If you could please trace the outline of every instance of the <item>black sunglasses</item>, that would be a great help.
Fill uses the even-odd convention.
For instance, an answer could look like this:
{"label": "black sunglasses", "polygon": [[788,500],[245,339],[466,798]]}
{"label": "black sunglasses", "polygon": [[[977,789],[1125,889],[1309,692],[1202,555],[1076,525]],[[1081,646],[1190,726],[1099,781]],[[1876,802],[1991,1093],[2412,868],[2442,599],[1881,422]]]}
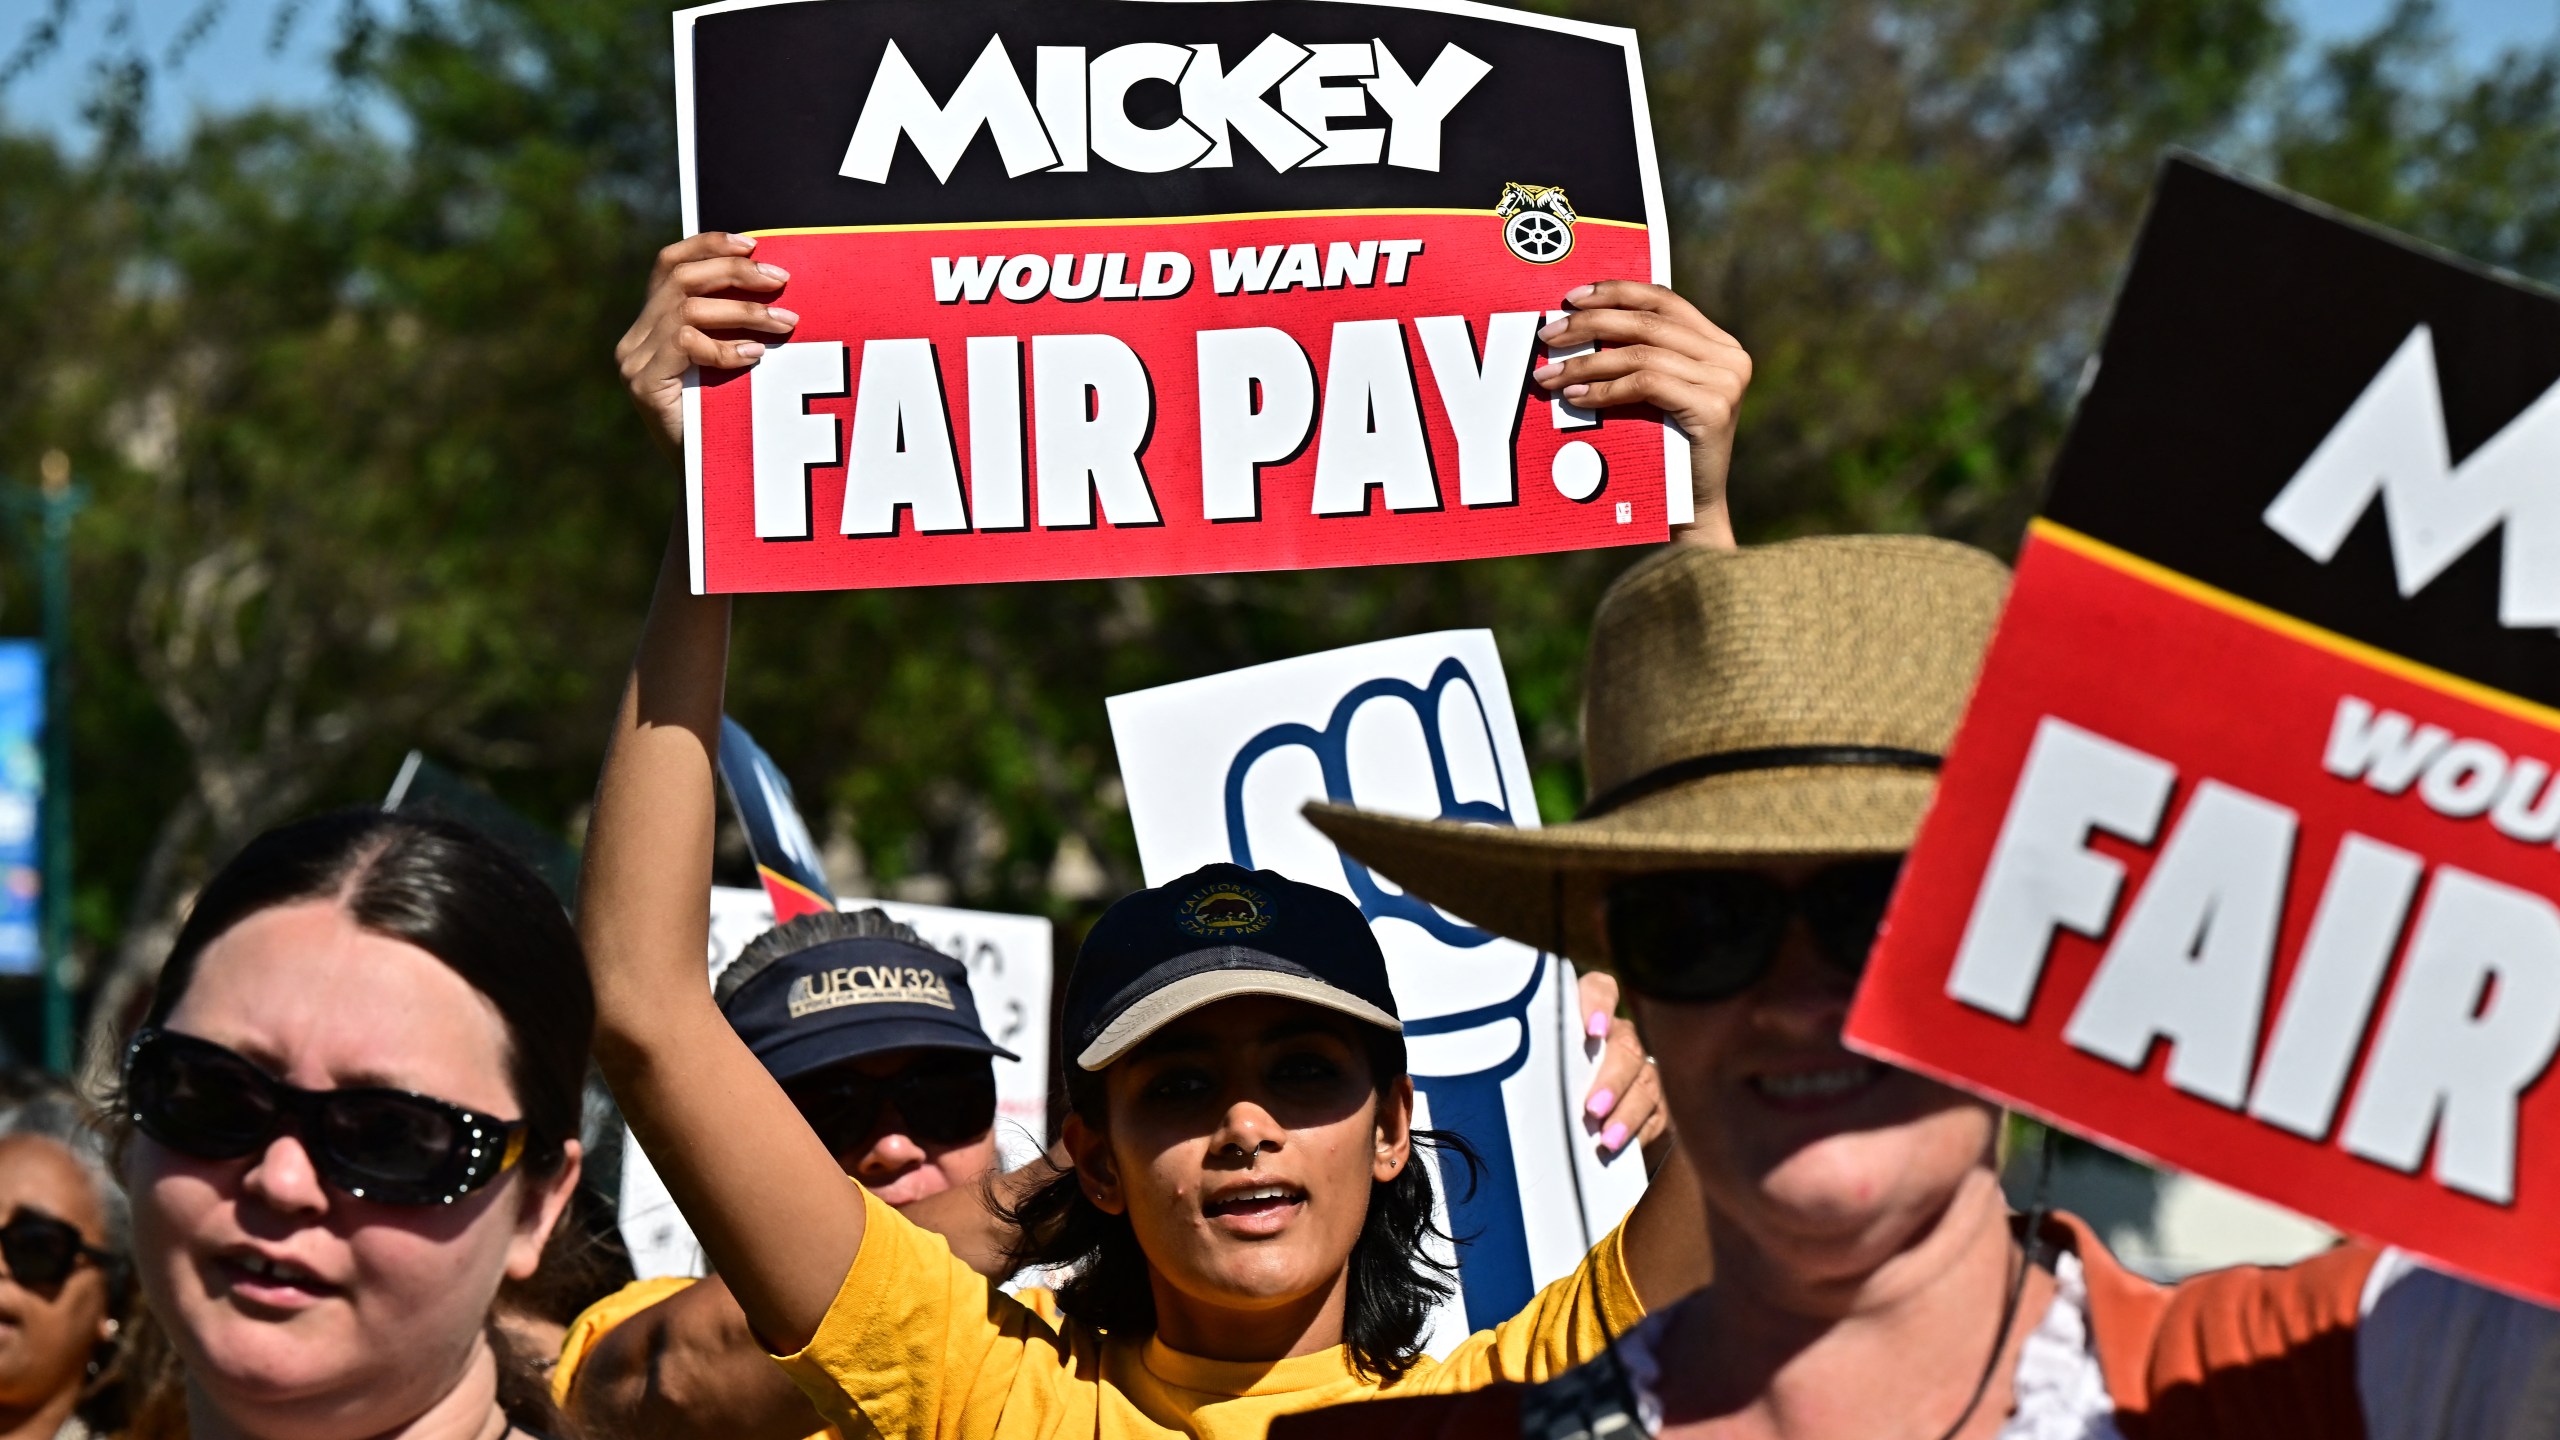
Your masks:
{"label": "black sunglasses", "polygon": [[868,1143],[877,1131],[884,1112],[894,1106],[903,1132],[926,1143],[957,1144],[987,1133],[993,1126],[998,1101],[990,1058],[966,1053],[954,1057],[920,1060],[889,1076],[869,1076],[842,1066],[785,1083],[786,1093],[832,1152],[840,1153]]}
{"label": "black sunglasses", "polygon": [[115,1258],[109,1251],[88,1244],[75,1225],[40,1211],[20,1207],[0,1227],[0,1263],[6,1263],[7,1277],[23,1288],[49,1290],[62,1284],[85,1258],[106,1270]]}
{"label": "black sunglasses", "polygon": [[161,1029],[147,1029],[134,1038],[123,1069],[126,1100],[134,1124],[152,1139],[179,1153],[206,1160],[236,1159],[263,1150],[279,1133],[292,1132],[306,1148],[322,1181],[356,1198],[396,1205],[450,1204],[495,1180],[522,1157],[528,1136],[524,1121],[499,1121],[433,1097],[387,1088],[363,1087],[310,1091],[281,1082],[243,1056],[209,1041]]}
{"label": "black sunglasses", "polygon": [[1823,956],[1853,978],[1862,972],[1901,869],[1899,856],[1831,864],[1793,887],[1758,871],[1731,869],[1650,873],[1615,882],[1606,893],[1606,922],[1612,960],[1625,983],[1634,990],[1669,1002],[1704,1003],[1731,999],[1759,981],[1773,967],[1792,917],[1804,917]]}

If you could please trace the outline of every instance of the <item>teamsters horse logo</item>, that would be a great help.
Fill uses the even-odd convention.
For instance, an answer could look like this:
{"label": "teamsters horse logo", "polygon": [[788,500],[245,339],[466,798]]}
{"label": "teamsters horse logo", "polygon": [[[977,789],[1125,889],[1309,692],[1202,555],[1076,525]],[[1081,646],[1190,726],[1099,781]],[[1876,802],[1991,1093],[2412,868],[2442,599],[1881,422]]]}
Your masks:
{"label": "teamsters horse logo", "polygon": [[1534,264],[1550,264],[1563,260],[1573,249],[1573,229],[1578,217],[1561,187],[1507,182],[1492,213],[1505,221],[1502,238],[1514,256]]}

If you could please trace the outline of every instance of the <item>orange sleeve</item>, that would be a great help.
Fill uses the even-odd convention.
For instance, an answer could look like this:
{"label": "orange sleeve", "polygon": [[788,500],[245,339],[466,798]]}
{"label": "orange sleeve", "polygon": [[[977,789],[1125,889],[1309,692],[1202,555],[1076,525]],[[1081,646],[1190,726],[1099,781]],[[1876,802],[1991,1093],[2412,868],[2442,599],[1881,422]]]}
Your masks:
{"label": "orange sleeve", "polygon": [[2355,1351],[2362,1289],[2377,1256],[2369,1247],[2351,1244],[2287,1268],[2235,1267],[2195,1277],[2169,1290],[2139,1387],[2110,1385],[2123,1402],[2127,1389],[2137,1390],[2138,1405],[2127,1405],[2121,1418],[2128,1437],[2271,1437],[2318,1437],[2322,1440],[2360,1440],[2365,1430],[2357,1383]]}

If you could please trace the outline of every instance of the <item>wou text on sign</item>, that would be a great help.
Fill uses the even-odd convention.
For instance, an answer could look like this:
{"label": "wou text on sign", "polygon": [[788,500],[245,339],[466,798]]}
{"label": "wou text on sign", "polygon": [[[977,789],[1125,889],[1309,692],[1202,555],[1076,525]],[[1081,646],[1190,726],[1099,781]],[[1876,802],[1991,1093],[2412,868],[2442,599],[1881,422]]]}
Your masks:
{"label": "wou text on sign", "polygon": [[2560,838],[2560,786],[2547,762],[2530,756],[2513,756],[2487,740],[2457,737],[2442,726],[2418,724],[2410,717],[2349,695],[2341,699],[2322,763],[2337,778],[2359,781],[2384,795],[2400,795],[2416,783],[2420,800],[2432,811],[2451,819],[2468,820],[2486,815],[2495,829],[2510,839],[2540,846]]}
{"label": "wou text on sign", "polygon": [[[810,537],[810,470],[843,463],[846,477],[838,531],[845,536],[894,536],[907,509],[919,533],[1023,530],[1035,519],[1042,530],[1091,530],[1099,520],[1117,527],[1163,524],[1143,457],[1157,424],[1155,388],[1144,363],[1128,342],[1106,333],[1031,336],[1028,386],[1020,336],[970,336],[963,347],[969,463],[965,496],[940,357],[930,339],[865,340],[855,381],[844,341],[800,341],[773,345],[745,379],[750,388],[755,535],[761,540]],[[1314,441],[1313,515],[1369,514],[1374,490],[1390,512],[1436,511],[1444,507],[1404,321],[1372,318],[1334,323],[1323,384],[1300,342],[1278,327],[1218,328],[1196,332],[1202,519],[1239,522],[1262,518],[1261,469],[1294,459]],[[1564,312],[1516,311],[1488,316],[1481,345],[1465,316],[1430,316],[1411,321],[1456,446],[1458,503],[1470,508],[1509,506],[1519,500],[1515,444],[1540,326]],[[1559,469],[1557,487],[1577,503],[1594,497],[1606,479],[1585,462],[1586,473]],[[838,416],[809,410],[809,400],[847,394],[855,397],[846,445]],[[1600,423],[1591,412],[1550,400],[1553,427],[1566,431]]]}
{"label": "wou text on sign", "polygon": [[[2212,779],[2199,780],[2119,923],[2115,918],[2127,866],[2088,845],[2094,831],[2140,847],[2153,844],[2179,778],[2172,764],[2049,715],[2039,723],[1945,987],[1952,999],[2015,1023],[2025,1020],[2059,929],[2107,944],[2062,1034],[2072,1048],[2140,1072],[2158,1041],[2170,1046],[2165,1079],[2175,1089],[2316,1142],[2327,1139],[2361,1053],[2363,1061],[2337,1142],[2350,1154],[2413,1174],[2434,1146],[2433,1178],[2448,1188],[2503,1205],[2514,1201],[2520,1099],[2560,1051],[2560,910],[2548,898],[2445,864],[2433,872],[2413,853],[2350,831],[2340,841],[2263,1051],[2259,1046],[2300,827],[2296,811]],[[2364,1039],[2388,980],[2390,997],[2368,1051]]]}
{"label": "wou text on sign", "polygon": [[[993,36],[949,97],[937,102],[895,41],[887,43],[839,169],[843,177],[886,184],[901,135],[912,142],[940,182],[946,182],[981,130],[991,131],[1008,179],[1038,172],[1084,173],[1093,160],[1138,173],[1232,167],[1238,133],[1278,172],[1305,166],[1388,165],[1435,172],[1440,170],[1442,121],[1492,68],[1453,42],[1445,45],[1418,79],[1405,70],[1385,42],[1302,45],[1268,35],[1231,70],[1223,64],[1219,45],[1150,42],[1122,45],[1090,57],[1083,46],[1034,46],[1035,90],[1026,88],[1001,35]],[[1126,111],[1129,90],[1149,81],[1171,84],[1180,97],[1181,115],[1162,125],[1139,126]],[[1390,122],[1384,127],[1340,124],[1363,116],[1373,100]]]}

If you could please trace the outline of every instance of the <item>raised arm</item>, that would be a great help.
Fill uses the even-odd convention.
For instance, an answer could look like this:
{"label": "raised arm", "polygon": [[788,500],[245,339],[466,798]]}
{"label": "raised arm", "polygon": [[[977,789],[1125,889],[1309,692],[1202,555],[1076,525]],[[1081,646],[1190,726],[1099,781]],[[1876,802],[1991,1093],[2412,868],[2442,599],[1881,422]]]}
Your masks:
{"label": "raised arm", "polygon": [[1589,409],[1648,402],[1681,427],[1689,440],[1694,514],[1692,523],[1673,529],[1673,542],[1729,549],[1736,543],[1727,505],[1727,486],[1738,414],[1752,375],[1752,359],[1741,344],[1685,298],[1663,286],[1614,280],[1579,287],[1563,297],[1574,312],[1540,331],[1540,339],[1559,347],[1593,342],[1608,347],[1541,367],[1533,377],[1542,387]]}
{"label": "raised arm", "polygon": [[[718,1011],[705,978],[718,742],[730,609],[726,598],[692,596],[680,534],[670,540],[632,676],[614,722],[586,846],[578,916],[598,1001],[597,1057],[622,1109],[757,1336],[778,1351],[798,1350],[812,1336],[861,1246],[864,1216],[860,1193]],[[781,331],[797,318],[751,301],[709,298],[723,292],[771,293],[788,277],[750,261],[751,243],[713,233],[662,251],[643,313],[620,349],[624,378],[662,437],[681,438],[679,398],[685,368],[752,365],[762,346],[712,338],[713,329]]]}

